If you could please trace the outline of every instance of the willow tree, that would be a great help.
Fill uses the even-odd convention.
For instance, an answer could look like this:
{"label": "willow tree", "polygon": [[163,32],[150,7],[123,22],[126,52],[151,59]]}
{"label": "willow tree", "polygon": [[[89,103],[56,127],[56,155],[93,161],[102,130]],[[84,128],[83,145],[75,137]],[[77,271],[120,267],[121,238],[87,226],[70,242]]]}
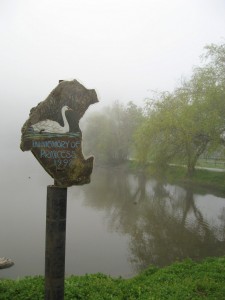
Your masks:
{"label": "willow tree", "polygon": [[207,47],[207,54],[204,56],[205,62],[202,66],[194,69],[191,79],[183,83],[171,93],[162,93],[152,102],[147,114],[146,121],[136,132],[135,141],[137,152],[137,157],[142,163],[152,159],[158,166],[164,166],[170,162],[186,163],[187,167],[187,172],[190,177],[193,174],[197,160],[206,150],[213,146],[218,145],[221,135],[225,130],[225,82],[224,78],[225,70],[225,47],[212,45]]}
{"label": "willow tree", "polygon": [[132,102],[125,105],[117,101],[111,105],[98,112],[90,114],[86,121],[85,129],[83,130],[86,141],[84,145],[84,149],[85,153],[93,153],[97,162],[101,164],[107,164],[114,165],[122,163],[128,159],[132,155],[133,147],[133,141],[132,136],[134,131],[138,126],[142,119],[142,110]]}

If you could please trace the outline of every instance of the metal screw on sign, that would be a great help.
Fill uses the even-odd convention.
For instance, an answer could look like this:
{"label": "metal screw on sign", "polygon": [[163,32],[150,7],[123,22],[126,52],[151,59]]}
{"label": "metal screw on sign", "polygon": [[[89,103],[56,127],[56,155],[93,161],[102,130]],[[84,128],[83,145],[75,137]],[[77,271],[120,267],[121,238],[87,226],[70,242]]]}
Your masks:
{"label": "metal screw on sign", "polygon": [[68,81],[60,80],[58,85],[45,100],[39,103],[36,107],[31,109],[29,118],[22,127],[22,134],[20,147],[22,151],[31,151],[35,157],[52,178],[54,178],[54,185],[47,187],[46,229],[45,270],[45,300],[64,300],[65,258],[66,225],[67,187],[75,185],[81,185],[90,183],[90,178],[93,167],[93,156],[85,159],[82,152],[82,134],[79,125],[79,120],[83,116],[89,105],[98,102],[98,99],[95,90],[88,90],[76,80]]}

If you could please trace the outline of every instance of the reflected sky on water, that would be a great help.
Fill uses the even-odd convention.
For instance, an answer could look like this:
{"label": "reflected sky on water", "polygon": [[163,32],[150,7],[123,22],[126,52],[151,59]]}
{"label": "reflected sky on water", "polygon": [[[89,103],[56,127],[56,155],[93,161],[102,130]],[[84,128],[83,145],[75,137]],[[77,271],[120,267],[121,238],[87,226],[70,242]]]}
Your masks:
{"label": "reflected sky on water", "polygon": [[[102,272],[114,276],[132,277],[152,263],[160,267],[188,257],[198,260],[208,256],[219,256],[225,254],[225,200],[222,196],[205,190],[197,191],[191,188],[177,186],[150,179],[142,173],[132,173],[120,168],[95,168],[92,177],[92,182],[88,185],[80,187],[75,186],[68,189],[67,232],[66,257],[66,275]],[[23,168],[21,160],[17,161],[16,169],[20,168],[20,177],[15,171],[11,176],[11,185],[8,178],[4,177],[1,181],[0,239],[0,257],[9,257],[15,261],[15,265],[9,269],[0,270],[0,278],[8,277],[15,278],[30,275],[44,274],[46,191],[46,186],[53,183],[51,179],[33,160],[33,156],[27,158],[29,167]]]}

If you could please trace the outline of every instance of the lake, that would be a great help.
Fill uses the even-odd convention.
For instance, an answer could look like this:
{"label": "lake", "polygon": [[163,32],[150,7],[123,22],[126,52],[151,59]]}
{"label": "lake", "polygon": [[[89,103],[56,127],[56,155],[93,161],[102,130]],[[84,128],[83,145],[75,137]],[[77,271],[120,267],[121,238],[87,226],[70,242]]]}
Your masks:
{"label": "lake", "polygon": [[[153,264],[161,267],[188,257],[198,261],[209,256],[218,256],[225,255],[225,199],[220,195],[208,191],[168,184],[147,178],[143,173],[131,173],[122,168],[99,168],[95,167],[92,176],[92,181],[89,185],[68,187],[66,262],[66,275],[74,274],[78,275],[101,272],[113,276],[131,277]],[[16,262],[12,268],[0,270],[0,278],[16,278],[31,275],[44,274],[46,199],[46,186],[53,182],[31,155],[21,153],[11,167],[9,172],[10,161],[6,159],[2,164],[2,174],[8,174],[1,178],[0,240],[0,257],[7,257]]]}

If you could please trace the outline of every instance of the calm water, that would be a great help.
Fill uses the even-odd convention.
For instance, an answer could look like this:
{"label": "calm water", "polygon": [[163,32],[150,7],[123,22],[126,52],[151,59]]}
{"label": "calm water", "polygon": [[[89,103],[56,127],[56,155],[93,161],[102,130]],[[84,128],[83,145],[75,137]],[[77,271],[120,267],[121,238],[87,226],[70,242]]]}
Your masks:
{"label": "calm water", "polygon": [[[151,264],[162,266],[170,264],[174,261],[189,257],[198,260],[208,256],[216,256],[225,255],[225,199],[217,195],[204,191],[198,192],[190,188],[185,188],[174,185],[164,184],[147,178],[142,174],[133,174],[120,169],[95,168],[91,184],[81,187],[73,187],[68,189],[66,274],[80,274],[101,272],[115,276],[131,277]],[[26,164],[19,159],[14,164],[10,179],[5,176],[1,179],[0,239],[0,257],[9,257],[15,261],[15,265],[9,269],[0,270],[0,278],[15,278],[29,275],[44,274],[46,185],[52,184],[52,180],[41,168],[31,155],[26,155]],[[7,168],[6,161],[2,169]]]}

